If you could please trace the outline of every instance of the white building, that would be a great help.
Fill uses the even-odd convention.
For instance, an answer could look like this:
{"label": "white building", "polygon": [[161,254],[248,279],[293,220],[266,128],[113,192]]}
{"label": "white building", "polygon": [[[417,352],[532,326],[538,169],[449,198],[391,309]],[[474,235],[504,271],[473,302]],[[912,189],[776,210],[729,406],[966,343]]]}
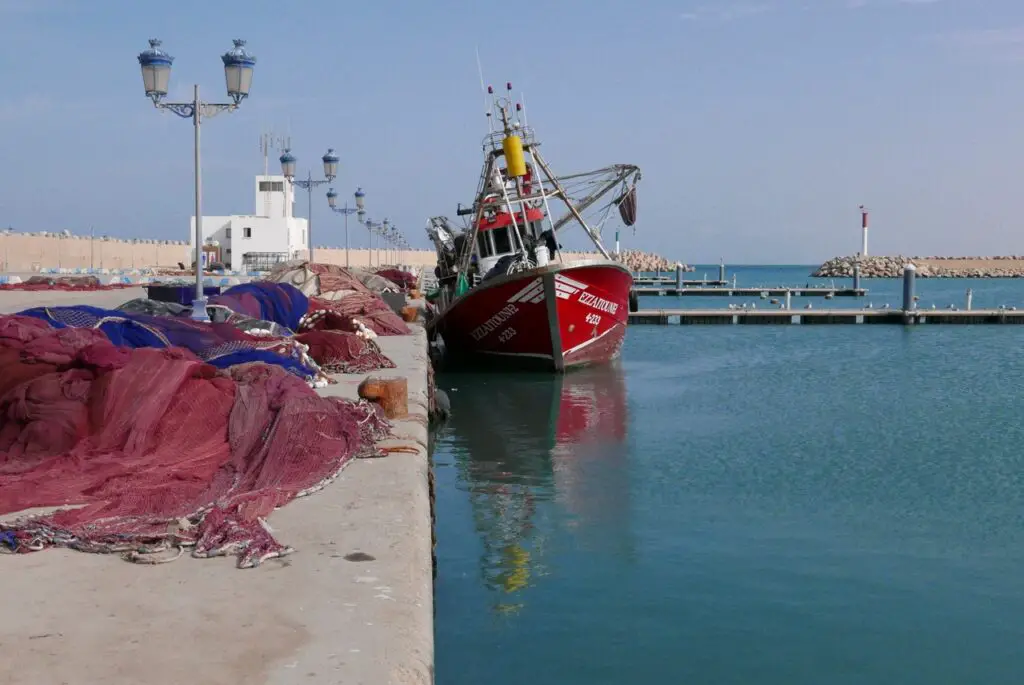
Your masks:
{"label": "white building", "polygon": [[[294,217],[294,187],[284,176],[258,175],[255,179],[255,210],[251,215],[203,216],[202,226],[204,246],[216,242],[220,261],[231,271],[268,270],[273,263],[307,256],[308,219]],[[190,219],[190,244],[195,250],[195,216]]]}

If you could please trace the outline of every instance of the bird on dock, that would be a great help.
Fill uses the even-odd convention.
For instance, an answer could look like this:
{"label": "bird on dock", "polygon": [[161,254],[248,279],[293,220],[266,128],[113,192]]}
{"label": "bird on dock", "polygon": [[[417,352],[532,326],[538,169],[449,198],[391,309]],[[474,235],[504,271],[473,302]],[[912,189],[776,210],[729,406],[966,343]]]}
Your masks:
{"label": "bird on dock", "polygon": [[887,303],[886,303],[882,305],[882,309],[886,310],[890,309],[890,305]]}
{"label": "bird on dock", "polygon": [[813,309],[812,308],[812,303],[807,303],[804,308],[807,310]]}
{"label": "bird on dock", "polygon": [[937,305],[933,303],[931,306],[931,309],[934,310],[938,307],[935,306]]}
{"label": "bird on dock", "polygon": [[865,309],[873,309],[873,303],[869,302],[865,305]]}

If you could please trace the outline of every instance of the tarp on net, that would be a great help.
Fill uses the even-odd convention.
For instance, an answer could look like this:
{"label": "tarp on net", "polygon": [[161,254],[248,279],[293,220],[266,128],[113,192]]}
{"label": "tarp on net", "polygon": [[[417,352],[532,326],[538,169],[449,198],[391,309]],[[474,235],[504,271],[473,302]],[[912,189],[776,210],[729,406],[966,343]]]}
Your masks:
{"label": "tarp on net", "polygon": [[190,351],[200,359],[219,368],[254,362],[262,362],[278,366],[308,381],[318,378],[321,373],[311,358],[304,358],[304,353],[295,340],[287,338],[267,338],[251,335],[230,324],[210,324],[193,321],[187,318],[145,315],[83,305],[62,307],[41,307],[24,310],[19,314],[42,320],[54,328],[86,328],[100,330],[115,346],[164,348],[181,347]]}
{"label": "tarp on net", "polygon": [[221,306],[251,318],[274,322],[293,331],[297,329],[300,320],[308,311],[308,299],[302,291],[288,283],[264,282],[253,282],[234,286],[219,295],[210,298],[209,304],[213,306]]}
{"label": "tarp on net", "polygon": [[378,335],[404,335],[412,333],[406,324],[378,294],[381,290],[398,291],[400,287],[379,275],[359,269],[348,269],[335,265],[296,261],[276,266],[268,278],[279,285],[297,288],[308,296],[308,311],[296,330],[301,331],[317,329],[337,330],[355,332],[359,330],[358,322]]}
{"label": "tarp on net", "polygon": [[275,365],[247,364],[220,371],[186,350],[117,347],[98,329],[52,328],[39,318],[0,316],[0,516],[38,507],[85,505],[44,516],[0,525],[0,548],[21,553],[55,545],[91,552],[124,552],[131,560],[150,561],[167,551],[191,549],[194,556],[236,555],[242,568],[291,551],[272,536],[263,521],[274,509],[329,482],[346,463],[387,432],[387,424],[373,404],[320,397],[303,382]]}

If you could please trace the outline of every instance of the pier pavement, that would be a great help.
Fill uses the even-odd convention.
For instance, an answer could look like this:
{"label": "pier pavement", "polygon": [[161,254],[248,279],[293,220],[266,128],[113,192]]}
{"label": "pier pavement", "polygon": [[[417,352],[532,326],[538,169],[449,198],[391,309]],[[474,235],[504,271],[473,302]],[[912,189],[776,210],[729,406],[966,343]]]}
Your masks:
{"label": "pier pavement", "polygon": [[[146,685],[196,685],[389,684],[416,685],[433,683],[433,613],[431,535],[427,445],[427,347],[424,329],[416,324],[412,335],[377,338],[383,351],[399,368],[358,375],[337,375],[339,382],[320,392],[355,399],[359,382],[369,374],[407,377],[410,418],[395,423],[396,438],[381,444],[402,449],[383,458],[353,460],[332,484],[275,512],[268,521],[279,539],[297,549],[293,555],[268,561],[256,569],[238,570],[232,558],[194,559],[186,555],[172,563],[151,566],[128,563],[119,557],[52,549],[25,555],[0,555],[5,601],[0,624],[0,643],[12,658],[0,660],[0,683],[7,685],[69,684]],[[111,307],[141,294],[130,290],[77,293],[0,291],[0,313],[47,304],[91,304]]]}

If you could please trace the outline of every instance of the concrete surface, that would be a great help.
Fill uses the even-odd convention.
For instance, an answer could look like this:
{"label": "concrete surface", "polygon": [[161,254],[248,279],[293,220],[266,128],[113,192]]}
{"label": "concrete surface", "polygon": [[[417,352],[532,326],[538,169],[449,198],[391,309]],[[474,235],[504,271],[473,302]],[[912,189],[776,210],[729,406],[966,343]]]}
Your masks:
{"label": "concrete surface", "polygon": [[[379,459],[354,460],[325,490],[293,502],[273,514],[269,522],[279,539],[298,551],[249,571],[236,569],[234,559],[182,559],[160,566],[133,565],[116,557],[51,549],[28,555],[0,556],[0,572],[5,598],[0,625],[0,682],[9,685],[266,684],[425,684],[433,682],[433,625],[430,508],[428,492],[427,429],[427,346],[422,326],[410,336],[379,338],[380,346],[399,368],[366,375],[406,376],[409,388],[410,419],[395,423],[396,439],[385,445],[403,445],[415,453],[396,452]],[[60,294],[0,292],[0,312],[23,308]],[[363,375],[345,375],[322,393],[354,398]],[[78,294],[78,300],[107,306],[135,296],[130,291]]]}

